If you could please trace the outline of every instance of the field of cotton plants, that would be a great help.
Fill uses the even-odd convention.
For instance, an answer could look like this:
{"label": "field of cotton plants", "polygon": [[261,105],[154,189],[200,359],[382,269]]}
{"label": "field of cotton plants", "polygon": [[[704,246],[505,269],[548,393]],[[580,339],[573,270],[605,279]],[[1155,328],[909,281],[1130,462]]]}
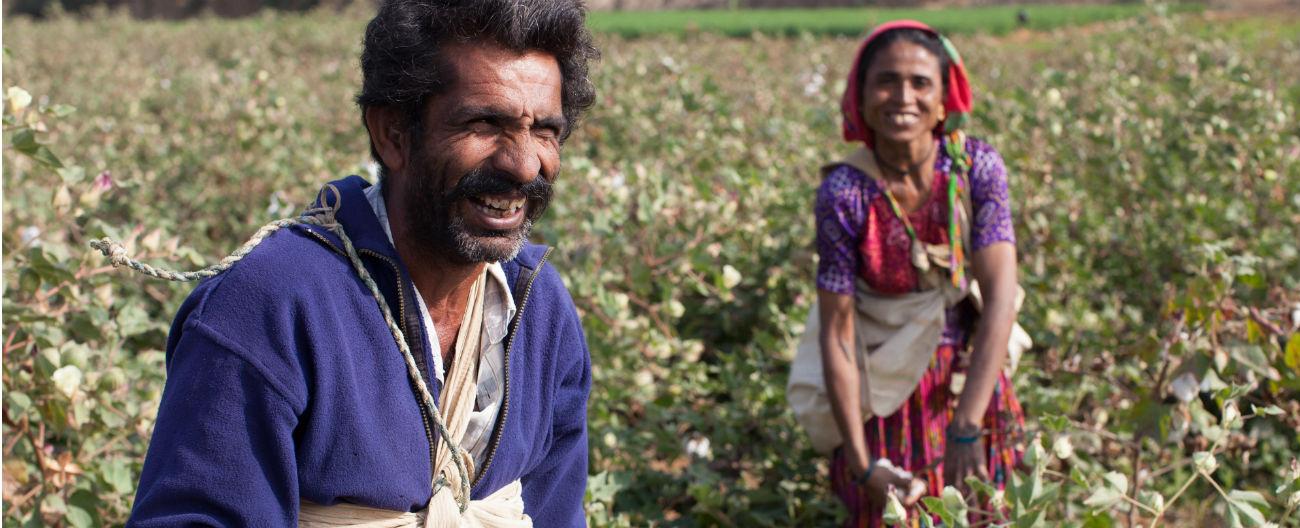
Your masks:
{"label": "field of cotton plants", "polygon": [[[1023,286],[1030,293],[1019,320],[1037,342],[1014,379],[1028,419],[1026,463],[1004,494],[981,488],[926,500],[926,510],[950,527],[968,524],[964,511],[1000,505],[974,524],[997,526],[1300,526],[1300,243],[1300,18],[1220,18],[1211,13],[1168,14],[1156,6],[1131,19],[1037,32],[954,35],[973,77],[977,109],[970,132],[999,148],[1010,171]],[[367,171],[368,147],[352,99],[360,84],[357,60],[365,13],[263,16],[239,21],[136,22],[120,16],[4,21],[3,251],[3,513],[5,525],[120,525],[129,511],[165,376],[162,351],[170,318],[191,287],[129,276],[89,252],[88,240],[110,234],[152,263],[192,269],[219,259],[267,221],[296,213],[329,178]],[[677,36],[600,37],[604,60],[594,69],[600,100],[567,146],[557,196],[534,237],[558,248],[553,259],[580,309],[593,358],[588,519],[592,526],[828,526],[844,515],[830,493],[825,462],[816,457],[785,405],[784,389],[791,352],[815,293],[812,204],[819,165],[840,155],[837,102],[855,39],[812,35],[726,37],[690,31]]]}

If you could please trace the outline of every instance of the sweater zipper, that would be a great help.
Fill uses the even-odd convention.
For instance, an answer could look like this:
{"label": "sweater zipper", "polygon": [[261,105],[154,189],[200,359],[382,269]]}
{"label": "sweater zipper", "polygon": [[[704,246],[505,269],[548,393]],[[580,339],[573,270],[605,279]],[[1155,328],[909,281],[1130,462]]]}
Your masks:
{"label": "sweater zipper", "polygon": [[[404,336],[410,336],[406,321],[406,304],[402,286],[400,282],[401,278],[400,270],[394,261],[383,255],[368,249],[359,249],[360,253],[375,257],[389,264],[398,280],[397,290],[399,299],[399,324]],[[434,436],[429,417],[432,413],[425,401],[421,398],[417,391],[416,397],[417,403],[421,411],[421,417],[429,447],[429,458],[431,466],[431,474],[436,471],[436,440]],[[436,481],[437,475],[433,474],[432,478]]]}
{"label": "sweater zipper", "polygon": [[495,426],[483,466],[472,479],[471,487],[476,486],[492,465],[503,431],[510,404],[509,378],[510,374],[510,353],[516,333],[528,301],[533,284],[554,249],[548,247],[539,261],[533,272],[528,279],[520,301],[518,310],[510,326],[504,352],[503,369],[503,392],[502,407],[497,417]]}

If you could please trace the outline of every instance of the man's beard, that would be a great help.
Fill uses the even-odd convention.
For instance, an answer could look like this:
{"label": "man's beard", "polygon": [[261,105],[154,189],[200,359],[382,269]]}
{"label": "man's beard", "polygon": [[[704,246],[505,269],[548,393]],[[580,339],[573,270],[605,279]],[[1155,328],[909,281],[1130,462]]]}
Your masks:
{"label": "man's beard", "polygon": [[[413,157],[412,171],[404,175],[403,191],[409,225],[407,231],[426,254],[446,257],[457,263],[500,262],[514,258],[527,240],[534,222],[545,210],[551,198],[552,185],[540,174],[527,184],[520,184],[508,173],[482,166],[466,173],[458,180],[455,187],[449,189],[439,184],[448,180],[447,176],[435,174],[437,164],[418,153]],[[492,230],[468,226],[463,216],[453,211],[459,203],[471,208],[470,197],[521,193],[527,200],[525,218],[519,227],[509,230]]]}

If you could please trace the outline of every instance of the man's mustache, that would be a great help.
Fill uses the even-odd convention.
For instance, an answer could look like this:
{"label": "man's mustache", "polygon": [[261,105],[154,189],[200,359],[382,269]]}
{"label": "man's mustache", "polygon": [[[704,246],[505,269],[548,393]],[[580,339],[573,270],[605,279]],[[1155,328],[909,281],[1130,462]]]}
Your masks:
{"label": "man's mustache", "polygon": [[533,220],[540,216],[549,203],[553,190],[553,185],[540,174],[527,184],[520,184],[509,173],[491,168],[480,167],[468,172],[460,179],[455,187],[446,193],[444,197],[445,203],[453,203],[462,199],[483,195],[522,194],[528,201],[528,217]]}

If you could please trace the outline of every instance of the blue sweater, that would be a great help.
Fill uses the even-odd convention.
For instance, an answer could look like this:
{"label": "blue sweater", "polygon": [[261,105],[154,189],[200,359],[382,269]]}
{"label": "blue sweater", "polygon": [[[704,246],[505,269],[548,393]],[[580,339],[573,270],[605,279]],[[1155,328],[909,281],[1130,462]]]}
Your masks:
{"label": "blue sweater", "polygon": [[[400,353],[374,300],[344,255],[341,241],[327,230],[313,226],[280,229],[227,272],[202,282],[183,304],[173,324],[167,346],[167,380],[129,525],[296,526],[299,499],[327,505],[343,501],[385,509],[415,511],[427,506],[431,493],[431,427],[427,427]],[[473,499],[483,498],[515,479],[521,479],[526,512],[541,526],[585,526],[583,503],[587,474],[586,402],[590,388],[590,358],[575,307],[556,270],[545,262],[547,248],[530,244],[504,266],[519,310],[507,338],[505,396],[485,462],[472,486]],[[436,401],[441,387],[429,371],[433,352],[416,305],[409,274],[363,196],[366,180],[354,175],[336,182],[344,204],[337,215],[400,323]]]}

